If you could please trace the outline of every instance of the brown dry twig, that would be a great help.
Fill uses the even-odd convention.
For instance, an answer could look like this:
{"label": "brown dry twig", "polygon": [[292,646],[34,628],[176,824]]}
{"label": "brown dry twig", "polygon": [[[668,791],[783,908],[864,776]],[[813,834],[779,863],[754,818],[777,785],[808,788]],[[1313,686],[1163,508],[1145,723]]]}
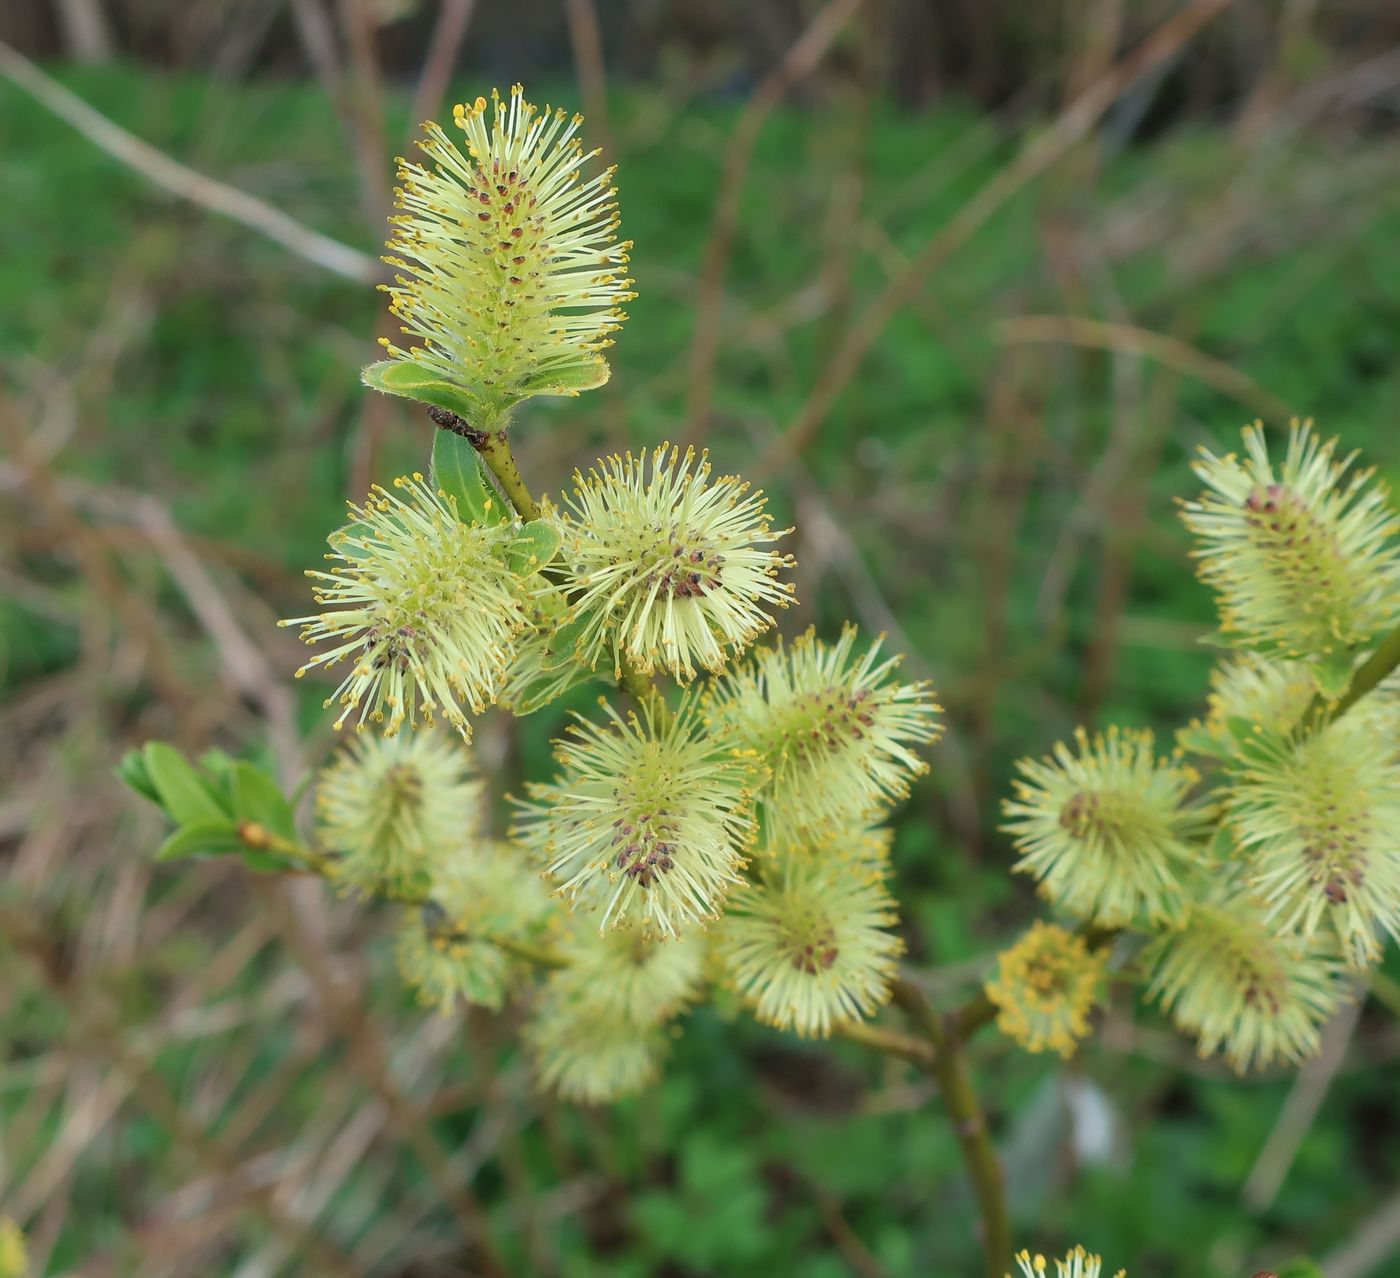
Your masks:
{"label": "brown dry twig", "polygon": [[1005,344],[1040,343],[1064,343],[1143,357],[1182,372],[1236,400],[1269,420],[1286,421],[1295,414],[1289,405],[1226,362],[1214,358],[1178,338],[1121,322],[1107,322],[1071,315],[1023,315],[1005,321],[998,330],[998,339]]}
{"label": "brown dry twig", "polygon": [[723,159],[720,186],[700,274],[695,313],[695,331],[689,360],[690,380],[687,411],[688,433],[693,437],[702,429],[710,406],[714,366],[721,332],[720,315],[724,276],[738,223],[740,199],[755,145],[764,122],[792,87],[811,74],[863,0],[835,0],[820,11],[783,58],[756,87],[735,127]]}
{"label": "brown dry twig", "polygon": [[443,0],[429,44],[429,51],[414,92],[411,109],[410,127],[415,128],[422,122],[436,115],[448,87],[475,8],[475,0]]}
{"label": "brown dry twig", "polygon": [[1233,0],[1198,0],[1165,22],[1114,69],[1089,88],[1044,131],[1027,142],[1013,160],[990,179],[926,245],[912,261],[907,272],[890,283],[858,319],[823,370],[812,391],[780,438],[755,467],[755,480],[779,470],[789,458],[800,453],[815,434],[840,395],[856,374],[894,316],[917,295],[931,274],[967,242],[1008,201],[1085,138],[1121,94],[1176,55],[1199,30],[1229,6]]}
{"label": "brown dry twig", "polygon": [[111,121],[7,44],[0,42],[0,72],[26,93],[85,136],[101,150],[177,196],[247,226],[303,258],[344,277],[362,283],[378,282],[384,271],[376,259],[305,226],[259,198],[189,168]]}

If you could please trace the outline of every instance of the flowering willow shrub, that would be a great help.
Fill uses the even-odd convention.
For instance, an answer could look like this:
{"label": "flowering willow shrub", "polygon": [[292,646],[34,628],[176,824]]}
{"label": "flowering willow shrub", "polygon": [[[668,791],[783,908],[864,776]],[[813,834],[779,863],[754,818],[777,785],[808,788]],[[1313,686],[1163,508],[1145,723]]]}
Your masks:
{"label": "flowering willow shrub", "polygon": [[[313,581],[314,611],[288,621],[314,650],[298,675],[336,672],[325,706],[353,739],[319,774],[313,830],[266,772],[215,752],[194,766],[160,742],[126,758],[122,775],[176,822],[160,857],[238,853],[258,872],[312,870],[360,897],[382,897],[403,907],[397,956],[404,978],[430,1007],[527,1005],[524,1039],[540,1082],[572,1100],[607,1103],[656,1079],[680,1017],[725,986],[761,1021],[805,1037],[843,1036],[926,1067],[940,1085],[979,1200],[989,1275],[1013,1263],[1000,1171],[962,1053],[976,1029],[990,1021],[1027,1051],[1073,1054],[1112,985],[1135,984],[1199,1044],[1240,1070],[1303,1060],[1318,1049],[1320,1026],[1359,986],[1400,923],[1400,647],[1400,523],[1383,488],[1302,423],[1291,427],[1280,459],[1260,426],[1245,430],[1246,458],[1205,454],[1196,468],[1207,492],[1183,507],[1206,581],[1219,597],[1224,651],[1203,719],[1182,729],[1171,752],[1148,732],[1113,726],[1023,762],[1004,813],[1017,861],[1058,919],[1036,922],[992,963],[983,992],[943,1017],[899,968],[903,945],[885,821],[923,771],[941,722],[929,687],[900,679],[898,658],[855,630],[760,643],[792,598],[791,564],[761,494],[691,449],[669,444],[599,460],[554,500],[534,498],[508,445],[518,406],[536,395],[576,395],[608,379],[605,355],[631,295],[611,169],[589,176],[577,116],[532,107],[519,89],[455,109],[460,139],[429,123],[420,144],[428,165],[402,162],[387,290],[407,341],[363,372],[368,386],[422,403],[435,427],[430,475],[401,476],[350,506]],[[484,833],[485,789],[469,754],[473,717],[494,703],[525,716],[590,682],[604,695],[558,735],[554,775],[527,782],[505,840]],[[1055,1264],[1058,1275],[1094,1278],[1101,1262],[1080,1248]],[[917,1034],[869,1024],[893,997]],[[1029,1278],[1048,1273],[1043,1256],[1014,1258]]]}

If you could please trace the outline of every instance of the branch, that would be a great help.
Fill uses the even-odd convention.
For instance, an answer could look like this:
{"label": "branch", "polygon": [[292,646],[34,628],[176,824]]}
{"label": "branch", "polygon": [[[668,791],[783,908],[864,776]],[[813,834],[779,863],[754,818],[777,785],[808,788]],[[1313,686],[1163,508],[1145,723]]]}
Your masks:
{"label": "branch", "polygon": [[836,1024],[832,1030],[837,1036],[888,1055],[905,1060],[926,1070],[932,1070],[935,1055],[929,1044],[919,1039],[857,1021],[849,1021]]}
{"label": "branch", "polygon": [[[322,851],[309,845],[284,838],[256,823],[243,821],[238,828],[239,838],[250,848],[275,852],[298,861],[303,871],[329,880],[333,875],[334,861]],[[507,954],[544,968],[558,969],[569,966],[569,960],[555,949],[510,937],[488,936],[483,938]],[[426,890],[383,887],[373,893],[383,899],[407,906],[423,906],[429,902],[430,896]]]}
{"label": "branch", "polygon": [[1117,66],[1078,97],[1044,132],[1031,139],[1007,165],[998,171],[925,246],[901,275],[894,279],[857,320],[823,370],[807,400],[757,466],[760,474],[773,472],[802,449],[816,433],[839,396],[858,372],[893,317],[925,288],[928,278],[971,239],[1009,200],[1079,143],[1126,90],[1176,55],[1201,28],[1230,5],[1231,0],[1198,0],[1166,21]]}
{"label": "branch", "polygon": [[305,226],[264,201],[189,168],[109,120],[7,44],[0,42],[0,72],[51,112],[83,134],[101,150],[177,196],[247,226],[308,261],[356,282],[379,282],[384,270],[376,259]]}
{"label": "branch", "polygon": [[901,978],[893,984],[893,997],[927,1039],[932,1049],[932,1062],[925,1067],[938,1086],[953,1126],[978,1202],[982,1223],[986,1278],[1001,1278],[1013,1252],[1004,1176],[974,1087],[962,1039],[929,1004],[920,989]]}
{"label": "branch", "polygon": [[540,518],[540,508],[524,481],[508,441],[507,433],[503,430],[488,434],[471,431],[467,436],[495,477],[505,495],[523,520],[532,521]]}
{"label": "branch", "polygon": [[734,128],[722,162],[720,186],[699,280],[695,327],[690,357],[687,421],[690,434],[703,429],[710,405],[714,367],[721,335],[721,307],[724,278],[738,224],[743,186],[763,124],[793,86],[812,73],[863,0],[834,0],[820,10],[783,58],[758,85]]}
{"label": "branch", "polygon": [[1043,343],[1063,343],[1129,354],[1154,361],[1188,375],[1250,407],[1271,420],[1286,421],[1294,415],[1287,404],[1224,361],[1212,357],[1174,336],[1158,333],[1126,323],[1108,323],[1080,316],[1047,314],[1013,317],[1000,326],[999,338],[1006,344]]}
{"label": "branch", "polygon": [[1335,702],[1329,702],[1320,692],[1316,693],[1294,729],[1295,734],[1302,734],[1335,721],[1344,715],[1361,699],[1376,688],[1400,666],[1400,626],[1384,638],[1369,658],[1354,673],[1345,693]]}

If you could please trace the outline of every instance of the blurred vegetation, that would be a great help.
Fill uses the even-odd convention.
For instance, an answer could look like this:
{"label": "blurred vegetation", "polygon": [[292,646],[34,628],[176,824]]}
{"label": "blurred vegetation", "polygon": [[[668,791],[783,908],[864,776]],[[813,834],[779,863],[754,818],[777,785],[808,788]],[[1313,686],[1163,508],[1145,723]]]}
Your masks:
{"label": "blurred vegetation", "polygon": [[[426,464],[430,426],[358,387],[382,305],[374,290],[329,277],[238,226],[165,197],[7,84],[0,85],[0,434],[5,448],[0,668],[4,697],[0,983],[0,1208],[27,1221],[47,1273],[469,1273],[471,1208],[448,1188],[471,1182],[511,1273],[574,1275],[971,1274],[976,1250],[953,1137],[921,1081],[850,1046],[806,1046],[708,1008],[690,1020],[665,1083],[638,1101],[591,1113],[535,1096],[507,1026],[482,1013],[426,1020],[399,988],[388,946],[389,918],[332,902],[317,936],[299,935],[285,895],[224,866],[167,872],[147,863],[162,832],[109,778],[120,751],[153,736],[259,755],[276,745],[177,555],[191,551],[287,694],[297,646],[271,622],[304,610],[302,580],[370,455],[376,479]],[[1330,126],[1299,107],[1228,127],[1187,126],[1143,144],[1096,137],[994,216],[895,319],[796,464],[760,478],[796,533],[801,599],[789,628],[857,616],[935,680],[954,729],[900,824],[897,853],[910,956],[953,995],[1037,907],[1010,876],[996,810],[1015,756],[1042,752],[1080,720],[1172,728],[1203,705],[1211,611],[1172,511],[1196,445],[1230,446],[1243,420],[1310,415],[1400,482],[1400,198],[1395,137]],[[791,421],[855,315],[1015,152],[1017,132],[956,102],[921,115],[842,99],[776,113],[759,134],[720,304],[721,342],[709,412],[689,417],[694,299],[735,106],[635,86],[608,99],[638,292],[606,392],[532,410],[517,428],[523,467],[539,491],[603,449],[675,438],[708,443],[720,468],[749,473]],[[1340,1247],[1400,1181],[1400,1032],[1371,1004],[1270,1205],[1243,1204],[1240,1190],[1279,1118],[1293,1078],[1233,1079],[1124,998],[1069,1067],[988,1036],[975,1060],[1008,1167],[1020,1237],[1046,1252],[1081,1239],[1135,1277],[1234,1278],[1293,1253]],[[322,93],[301,83],[231,83],[115,67],[63,72],[64,82],[143,139],[341,239],[375,251],[339,125]],[[505,783],[545,769],[554,708],[520,725],[490,719],[478,745]],[[315,688],[296,687],[307,766],[331,748]],[[388,136],[406,137],[405,105],[392,101]]]}

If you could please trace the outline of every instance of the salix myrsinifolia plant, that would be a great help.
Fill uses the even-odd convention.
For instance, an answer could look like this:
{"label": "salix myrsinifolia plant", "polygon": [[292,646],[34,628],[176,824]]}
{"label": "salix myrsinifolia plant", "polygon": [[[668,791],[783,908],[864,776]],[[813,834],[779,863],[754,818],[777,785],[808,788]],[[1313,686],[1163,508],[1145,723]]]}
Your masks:
{"label": "salix myrsinifolia plant", "polygon": [[[1246,460],[1204,453],[1197,470],[1208,492],[1184,507],[1206,582],[1218,593],[1225,646],[1204,719],[1183,729],[1171,754],[1146,731],[1112,727],[1023,762],[1004,814],[1017,861],[1061,920],[1036,923],[996,959],[983,990],[949,1016],[938,1014],[899,963],[903,948],[885,821],[922,772],[941,725],[933,694],[855,628],[754,647],[794,594],[764,496],[679,444],[602,458],[554,501],[533,497],[508,444],[517,408],[535,395],[577,395],[609,377],[604,355],[631,296],[611,169],[590,176],[577,116],[533,107],[518,87],[455,109],[459,139],[425,124],[421,164],[402,161],[387,290],[407,342],[363,373],[368,386],[423,403],[435,427],[430,475],[401,476],[350,506],[322,567],[312,571],[314,612],[288,621],[315,650],[298,675],[336,672],[326,706],[354,738],[318,775],[314,830],[302,830],[293,802],[262,768],[212,752],[195,766],[159,742],[126,757],[122,775],[176,822],[159,857],[239,853],[255,871],[314,870],[352,893],[400,903],[399,968],[429,1006],[527,1004],[524,1040],[541,1083],[570,1099],[601,1104],[646,1086],[660,1074],[679,1018],[723,986],[761,1022],[808,1037],[841,1035],[926,1068],[940,1085],[980,1203],[989,1276],[1013,1261],[1001,1172],[963,1054],[977,1028],[991,1022],[1028,1051],[1075,1052],[1113,984],[1138,983],[1200,1046],[1241,1070],[1307,1058],[1327,1017],[1362,984],[1386,937],[1400,934],[1400,690],[1389,677],[1400,661],[1400,523],[1382,487],[1297,423],[1276,466],[1262,427],[1245,430]],[[471,719],[492,703],[528,715],[589,681],[614,690],[559,735],[554,776],[527,783],[505,839],[486,834],[483,787],[470,756]],[[1102,1262],[1079,1248],[1055,1265],[1060,1278],[1095,1278]],[[915,1033],[870,1023],[893,999]],[[1027,1278],[1047,1273],[1043,1256],[1014,1257]]]}

